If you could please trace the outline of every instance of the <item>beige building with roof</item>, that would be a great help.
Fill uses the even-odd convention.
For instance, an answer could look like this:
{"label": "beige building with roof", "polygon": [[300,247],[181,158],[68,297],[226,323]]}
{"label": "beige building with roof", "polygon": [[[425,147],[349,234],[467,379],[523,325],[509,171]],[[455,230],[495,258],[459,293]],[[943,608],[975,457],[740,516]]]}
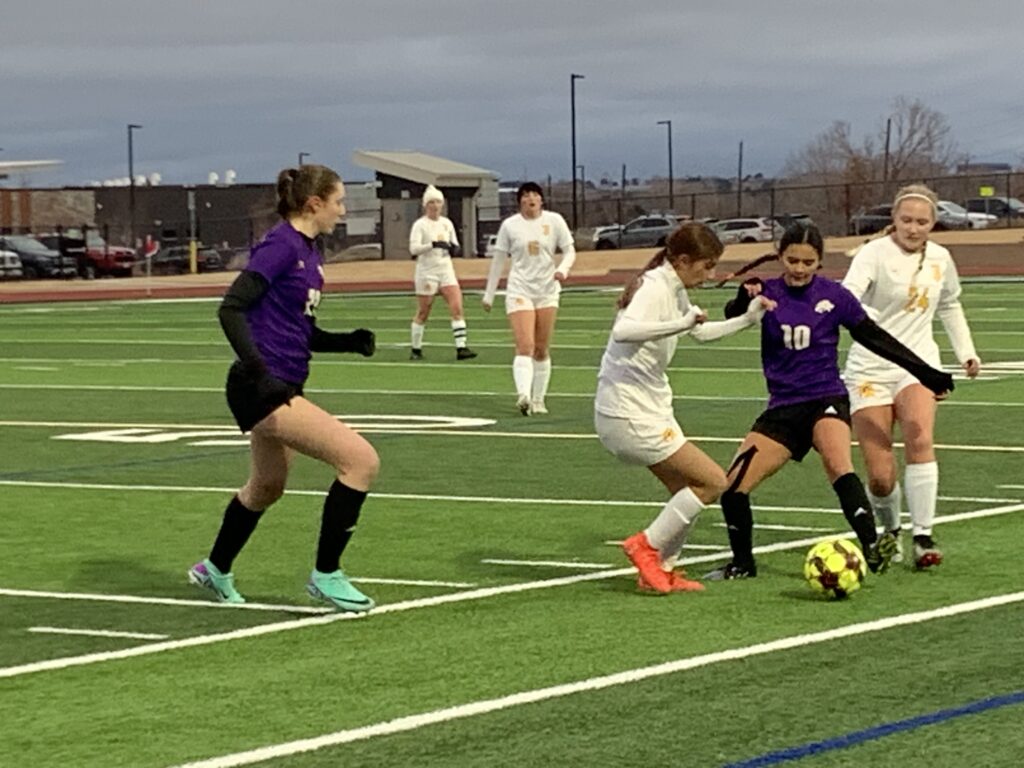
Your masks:
{"label": "beige building with roof", "polygon": [[500,219],[497,176],[493,171],[416,151],[355,151],[352,159],[355,164],[374,171],[377,183],[377,196],[380,202],[382,255],[384,259],[409,259],[408,236],[413,223],[422,215],[421,198],[427,185],[433,185],[442,191],[446,199],[446,215],[455,226],[464,256],[475,256],[480,246],[481,237],[496,230]]}

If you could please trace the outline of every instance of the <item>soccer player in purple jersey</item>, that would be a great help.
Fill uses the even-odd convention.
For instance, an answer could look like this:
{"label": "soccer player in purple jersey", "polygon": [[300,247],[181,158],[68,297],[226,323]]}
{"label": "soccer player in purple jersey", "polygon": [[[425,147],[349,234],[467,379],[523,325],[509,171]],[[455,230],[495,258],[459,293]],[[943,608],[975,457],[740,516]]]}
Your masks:
{"label": "soccer player in purple jersey", "polygon": [[378,456],[368,441],[302,395],[313,351],[374,353],[375,335],[364,328],[348,333],[331,333],[317,328],[315,316],[324,282],[323,261],[315,237],[332,232],[345,213],[345,188],[337,173],[319,164],[281,171],[277,180],[278,210],[283,219],[253,249],[249,263],[226,293],[217,315],[237,358],[227,376],[226,393],[229,406],[242,432],[251,432],[251,467],[249,479],[228,505],[210,555],[189,569],[190,581],[210,591],[222,603],[245,603],[233,584],[232,564],[256,527],[263,512],[283,495],[291,460],[296,452],[321,460],[333,468],[337,475],[325,498],[315,566],[307,585],[308,594],[346,612],[367,612],[375,602],[357,589],[340,569],[339,560],[355,528],[363,502],[380,466]]}
{"label": "soccer player in purple jersey", "polygon": [[783,235],[778,252],[784,269],[782,276],[765,281],[755,278],[743,282],[735,299],[725,306],[727,317],[744,310],[751,296],[762,295],[776,302],[774,311],[765,315],[761,324],[761,357],[770,397],[767,410],[760,415],[748,433],[728,471],[729,486],[720,499],[734,559],[705,577],[714,581],[757,576],[752,549],[752,517],[749,493],[791,459],[801,461],[812,447],[820,454],[825,472],[840,501],[844,515],[858,537],[871,572],[884,572],[896,551],[896,539],[890,532],[878,537],[872,507],[852,465],[849,397],[838,368],[839,327],[845,327],[856,341],[912,373],[941,400],[954,388],[951,376],[928,365],[871,320],[855,297],[840,284],[816,274],[824,252],[823,238],[815,226],[796,224]]}

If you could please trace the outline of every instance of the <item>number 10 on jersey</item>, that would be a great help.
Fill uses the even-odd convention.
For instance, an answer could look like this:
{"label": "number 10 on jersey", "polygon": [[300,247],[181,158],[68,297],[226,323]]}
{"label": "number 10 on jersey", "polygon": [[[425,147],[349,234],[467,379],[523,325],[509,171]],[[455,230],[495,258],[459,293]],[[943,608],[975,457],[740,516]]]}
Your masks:
{"label": "number 10 on jersey", "polygon": [[786,348],[794,350],[802,350],[807,348],[810,344],[810,339],[811,335],[809,326],[805,325],[790,326],[785,324],[780,325],[783,335],[783,343]]}

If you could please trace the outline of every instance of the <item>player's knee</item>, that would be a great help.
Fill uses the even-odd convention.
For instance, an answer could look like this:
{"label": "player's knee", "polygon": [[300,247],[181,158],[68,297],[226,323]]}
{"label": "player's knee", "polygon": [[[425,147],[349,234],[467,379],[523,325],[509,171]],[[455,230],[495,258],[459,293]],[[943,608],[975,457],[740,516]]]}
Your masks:
{"label": "player's knee", "polygon": [[534,357],[535,353],[535,346],[531,343],[516,343],[516,355],[519,356]]}
{"label": "player's knee", "polygon": [[694,492],[703,503],[708,504],[714,503],[727,491],[729,484],[725,472],[720,469],[706,478],[700,488],[695,488]]}
{"label": "player's knee", "polygon": [[876,476],[870,477],[867,485],[870,492],[873,496],[880,498],[889,496],[892,492],[895,486],[895,472],[887,473],[883,476]]}
{"label": "player's knee", "polygon": [[930,452],[933,448],[933,441],[931,431],[919,425],[908,424],[903,426],[904,450],[906,454],[913,455],[918,455]]}
{"label": "player's knee", "polygon": [[285,488],[285,480],[281,478],[250,480],[244,488],[241,500],[248,508],[256,510],[263,510],[272,505],[283,496]]}
{"label": "player's knee", "polygon": [[375,480],[380,470],[380,460],[376,450],[366,441],[359,449],[350,452],[338,465],[339,477],[348,484],[361,489],[369,489]]}

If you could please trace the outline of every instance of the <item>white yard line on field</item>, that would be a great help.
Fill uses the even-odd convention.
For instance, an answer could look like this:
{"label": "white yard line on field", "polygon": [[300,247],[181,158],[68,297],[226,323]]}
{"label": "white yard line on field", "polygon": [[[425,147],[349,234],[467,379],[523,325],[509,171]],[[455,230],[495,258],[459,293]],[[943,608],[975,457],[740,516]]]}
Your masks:
{"label": "white yard line on field", "polygon": [[887,630],[1023,602],[1024,592],[1016,592],[863,622],[859,622],[824,631],[789,636],[766,642],[714,652],[537,689],[522,691],[503,696],[416,714],[326,734],[178,765],[176,768],[233,768],[315,751],[333,746],[416,730],[429,725],[444,723],[586,692],[595,691],[701,668],[720,663],[744,659]]}
{"label": "white yard line on field", "polygon": [[206,600],[103,594],[47,591],[0,588],[0,596],[46,599],[53,599],[170,606],[214,608],[228,608],[236,610],[264,611],[321,615],[334,612],[329,608],[275,604],[254,603],[234,604],[222,604]]}
{"label": "white yard line on field", "polygon": [[[295,630],[347,620],[366,619],[370,615],[345,613],[290,620],[225,632],[155,643],[112,651],[52,659],[9,667],[0,668],[0,679],[91,664],[130,658]],[[482,588],[468,591],[381,605],[374,609],[373,616],[506,595],[633,575],[635,571],[632,566],[545,580],[532,581],[497,587]],[[1015,513],[1024,510],[1024,503],[938,517],[933,520],[936,525]],[[818,536],[755,547],[753,553],[762,554],[805,548],[821,541],[823,537]],[[717,552],[680,559],[680,564],[687,565],[720,561],[730,556],[728,549]],[[853,538],[853,533],[835,534],[842,538]]]}
{"label": "white yard line on field", "polygon": [[[416,501],[503,504],[570,506],[637,507],[659,507],[664,505],[664,501],[527,497],[473,496],[462,496],[442,494],[418,494],[373,492],[372,496],[376,498],[404,501]],[[138,485],[16,480],[0,480],[0,487],[49,488],[79,490],[103,490],[233,494],[237,489],[225,487],[156,485],[142,484]],[[757,512],[786,512],[840,515],[839,508],[784,505],[754,505],[753,510]],[[1013,498],[938,496],[939,501],[982,503],[1014,503],[1020,500]],[[286,489],[286,495],[319,497],[323,495],[323,490]],[[710,508],[717,508],[719,504],[711,504]],[[999,486],[1007,489],[1015,486]]]}
{"label": "white yard line on field", "polygon": [[29,633],[86,636],[90,636],[106,638],[118,638],[152,640],[165,640],[169,635],[145,633],[90,629],[81,629],[38,626],[26,629]]}

